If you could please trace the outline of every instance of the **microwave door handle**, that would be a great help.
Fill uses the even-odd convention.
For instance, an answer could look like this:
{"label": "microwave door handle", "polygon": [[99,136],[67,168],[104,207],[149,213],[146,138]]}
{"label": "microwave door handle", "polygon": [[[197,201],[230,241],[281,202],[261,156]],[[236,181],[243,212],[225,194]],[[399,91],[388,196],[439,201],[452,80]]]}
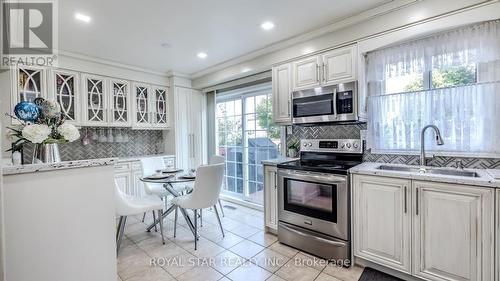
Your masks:
{"label": "microwave door handle", "polygon": [[337,116],[337,90],[338,89],[334,88],[333,93],[333,109],[334,117],[336,120]]}

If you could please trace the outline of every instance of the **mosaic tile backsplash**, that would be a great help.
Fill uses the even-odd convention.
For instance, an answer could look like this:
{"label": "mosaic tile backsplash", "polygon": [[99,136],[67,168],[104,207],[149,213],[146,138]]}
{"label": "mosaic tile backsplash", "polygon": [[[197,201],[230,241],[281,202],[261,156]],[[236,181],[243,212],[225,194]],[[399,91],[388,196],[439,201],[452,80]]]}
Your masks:
{"label": "mosaic tile backsplash", "polygon": [[[360,131],[366,129],[366,124],[353,124],[351,125],[332,125],[310,126],[293,126],[291,135],[287,135],[287,144],[302,139],[322,139],[320,138],[355,139],[360,138]],[[455,167],[458,160],[462,161],[464,167],[469,168],[500,169],[500,158],[446,157],[439,156],[428,160],[427,164],[431,166],[448,167]],[[363,158],[363,161],[368,162],[375,162],[401,164],[415,165],[419,164],[419,155],[404,155],[382,154],[374,154],[369,151],[365,151]]]}
{"label": "mosaic tile backsplash", "polygon": [[[87,145],[83,145],[81,140],[65,144],[60,144],[60,153],[63,161],[117,157],[128,157],[148,155],[162,154],[164,147],[164,140],[162,136],[162,131],[150,130],[112,129],[113,142],[108,142],[110,139],[108,129],[90,128],[81,128],[80,132],[82,139],[87,133],[91,142]],[[33,150],[33,145],[27,145],[24,149],[24,159],[25,163],[31,163]]]}

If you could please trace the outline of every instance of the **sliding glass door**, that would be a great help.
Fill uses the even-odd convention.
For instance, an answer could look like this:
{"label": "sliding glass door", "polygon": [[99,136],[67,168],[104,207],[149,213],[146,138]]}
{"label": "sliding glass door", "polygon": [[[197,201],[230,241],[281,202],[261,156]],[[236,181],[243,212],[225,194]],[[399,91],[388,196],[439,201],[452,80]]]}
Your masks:
{"label": "sliding glass door", "polygon": [[262,160],[270,159],[278,157],[281,138],[281,128],[272,122],[271,88],[267,88],[259,91],[243,91],[234,94],[217,97],[216,116],[216,133],[217,153],[226,157],[226,167],[224,193],[258,204],[263,204],[263,171]]}

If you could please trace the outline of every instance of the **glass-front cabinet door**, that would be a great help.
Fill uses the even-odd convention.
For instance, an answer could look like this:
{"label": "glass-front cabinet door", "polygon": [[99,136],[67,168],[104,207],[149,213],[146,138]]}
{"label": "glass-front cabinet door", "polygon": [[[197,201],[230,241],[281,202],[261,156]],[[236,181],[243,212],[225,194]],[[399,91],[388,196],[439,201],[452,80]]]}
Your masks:
{"label": "glass-front cabinet door", "polygon": [[168,92],[167,88],[159,87],[153,87],[154,99],[154,104],[152,109],[153,113],[153,123],[159,128],[167,128],[169,127],[168,104],[169,106],[168,99]]}
{"label": "glass-front cabinet door", "polygon": [[13,105],[23,101],[32,102],[38,97],[47,98],[45,79],[45,70],[40,68],[33,68],[18,68],[14,70],[12,74],[13,80],[12,85],[15,85],[15,88],[13,92]]}
{"label": "glass-front cabinet door", "polygon": [[81,102],[79,93],[78,80],[78,73],[70,71],[62,70],[52,70],[50,77],[50,98],[56,101],[60,104],[62,113],[66,121],[73,124],[79,125],[80,121],[80,104]]}
{"label": "glass-front cabinet door", "polygon": [[130,97],[129,84],[127,81],[115,79],[110,79],[110,98],[111,96],[110,110],[111,114],[110,119],[113,126],[131,126],[130,113]]}
{"label": "glass-front cabinet door", "polygon": [[134,117],[134,121],[135,125],[140,126],[150,126],[152,122],[151,115],[151,106],[150,87],[146,84],[134,83],[133,91],[134,105],[134,111],[135,109]]}
{"label": "glass-front cabinet door", "polygon": [[84,76],[83,83],[84,83],[85,107],[85,123],[92,125],[103,125],[107,124],[108,120],[107,111],[107,104],[105,91],[106,87],[106,80],[104,77],[96,76]]}

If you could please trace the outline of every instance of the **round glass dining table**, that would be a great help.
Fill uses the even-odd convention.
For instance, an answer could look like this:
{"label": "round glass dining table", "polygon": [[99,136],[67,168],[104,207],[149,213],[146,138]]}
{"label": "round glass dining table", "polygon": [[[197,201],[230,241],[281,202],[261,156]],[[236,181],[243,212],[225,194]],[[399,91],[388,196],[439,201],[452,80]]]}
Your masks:
{"label": "round glass dining table", "polygon": [[[183,195],[179,191],[174,188],[173,185],[179,183],[186,183],[195,181],[195,177],[187,177],[180,174],[183,170],[180,170],[176,173],[172,173],[169,177],[166,173],[166,177],[161,179],[146,177],[140,178],[140,180],[146,183],[151,183],[162,184],[166,191],[174,197],[178,197]],[[177,206],[172,204],[163,214],[161,218],[159,218],[147,227],[148,232],[159,223],[160,219],[163,219],[169,215]],[[194,229],[194,225],[191,219],[187,213],[185,209],[179,207],[180,212],[186,221],[188,226],[193,234],[195,233]],[[189,187],[184,190],[189,191]]]}

